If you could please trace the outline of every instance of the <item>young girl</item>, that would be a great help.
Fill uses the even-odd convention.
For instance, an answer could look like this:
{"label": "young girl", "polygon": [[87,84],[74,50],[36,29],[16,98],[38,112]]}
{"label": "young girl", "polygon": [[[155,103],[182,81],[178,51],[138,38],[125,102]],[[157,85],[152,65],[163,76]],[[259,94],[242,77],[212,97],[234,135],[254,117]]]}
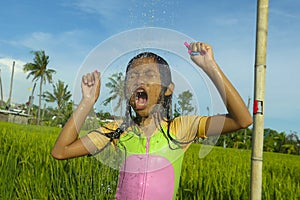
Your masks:
{"label": "young girl", "polygon": [[112,147],[116,152],[120,152],[122,162],[117,190],[116,199],[175,199],[180,177],[182,161],[184,153],[195,139],[235,131],[239,129],[248,127],[252,122],[252,117],[240,96],[214,60],[212,49],[208,44],[198,42],[188,45],[191,58],[210,78],[219,92],[228,111],[226,115],[206,116],[182,116],[171,119],[172,97],[174,86],[168,64],[162,57],[150,52],[145,52],[138,55],[129,62],[127,67],[125,81],[126,113],[123,121],[110,123],[79,138],[78,133],[88,114],[97,100],[100,90],[100,73],[96,71],[82,77],[82,99],[79,105],[63,128],[52,150],[52,156],[57,159],[67,159],[80,156],[100,154],[106,149]]}

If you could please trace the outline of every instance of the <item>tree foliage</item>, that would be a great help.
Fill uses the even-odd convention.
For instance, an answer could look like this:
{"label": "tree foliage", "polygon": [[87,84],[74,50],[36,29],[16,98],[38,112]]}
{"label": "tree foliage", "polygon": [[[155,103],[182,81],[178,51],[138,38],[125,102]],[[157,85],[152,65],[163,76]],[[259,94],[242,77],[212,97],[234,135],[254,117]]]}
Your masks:
{"label": "tree foliage", "polygon": [[57,107],[54,109],[50,109],[50,116],[52,115],[53,120],[56,124],[60,124],[64,125],[72,113],[73,107],[73,103],[70,99],[72,95],[70,91],[68,89],[68,85],[65,85],[63,81],[59,80],[58,81],[57,83],[52,85],[53,87],[53,92],[46,91],[44,94],[45,100],[48,102],[56,103]]}
{"label": "tree foliage", "polygon": [[33,77],[32,80],[33,82],[40,81],[39,103],[38,109],[38,113],[37,124],[41,123],[40,122],[41,101],[43,91],[42,86],[48,82],[51,83],[52,81],[52,76],[56,71],[52,69],[47,68],[47,67],[49,63],[49,56],[47,56],[43,50],[39,50],[41,51],[32,51],[33,55],[34,55],[33,62],[27,63],[24,65],[23,70],[24,72],[28,73],[26,78],[29,79],[27,78]]}
{"label": "tree foliage", "polygon": [[[300,142],[299,137],[296,132],[291,132],[289,135],[284,132],[278,132],[274,130],[268,128],[264,130],[264,137],[263,150],[269,152],[285,153],[288,154],[300,155]],[[230,148],[251,149],[252,147],[252,130],[249,128],[222,135],[221,135],[216,145]]]}
{"label": "tree foliage", "polygon": [[53,92],[51,93],[48,91],[47,91],[44,93],[45,99],[47,102],[55,102],[57,105],[57,109],[60,110],[70,99],[72,95],[70,91],[68,89],[68,85],[65,85],[63,81],[59,80],[58,81],[55,85],[53,83]]}
{"label": "tree foliage", "polygon": [[178,104],[180,107],[180,113],[181,115],[185,115],[190,114],[193,110],[194,112],[194,108],[191,104],[192,99],[193,95],[189,90],[187,90],[185,91],[180,94],[179,93],[178,100]]}
{"label": "tree foliage", "polygon": [[104,85],[111,90],[109,92],[110,96],[105,99],[103,103],[105,106],[112,102],[113,100],[117,100],[117,102],[115,106],[114,107],[114,111],[118,110],[122,105],[122,104],[124,97],[124,93],[125,79],[122,73],[121,72],[119,73],[115,73],[111,75],[108,79],[109,79],[109,82]]}

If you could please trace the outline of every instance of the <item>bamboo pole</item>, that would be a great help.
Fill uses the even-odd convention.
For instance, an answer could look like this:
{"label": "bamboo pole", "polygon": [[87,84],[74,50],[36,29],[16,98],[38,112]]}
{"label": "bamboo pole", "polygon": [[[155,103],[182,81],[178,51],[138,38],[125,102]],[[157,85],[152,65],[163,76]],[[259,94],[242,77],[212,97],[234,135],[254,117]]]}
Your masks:
{"label": "bamboo pole", "polygon": [[35,81],[32,91],[30,98],[29,96],[29,101],[27,110],[27,114],[30,115],[30,111],[33,103],[34,97],[34,93],[36,85],[36,83]]}
{"label": "bamboo pole", "polygon": [[262,175],[263,153],[263,146],[264,124],[264,110],[265,88],[266,60],[267,39],[268,29],[268,14],[269,0],[257,0],[257,9],[256,42],[255,72],[254,95],[253,118],[254,122],[253,127],[253,142],[251,162],[251,200],[260,200],[262,192]]}
{"label": "bamboo pole", "polygon": [[1,93],[0,91],[1,95],[1,99],[0,106],[2,106],[3,102],[3,90],[2,83],[1,72],[1,68],[0,71],[0,87]]}
{"label": "bamboo pole", "polygon": [[13,85],[14,71],[15,65],[15,61],[13,61],[12,70],[10,84],[10,89],[8,102],[8,106],[11,107],[11,101],[12,95]]}

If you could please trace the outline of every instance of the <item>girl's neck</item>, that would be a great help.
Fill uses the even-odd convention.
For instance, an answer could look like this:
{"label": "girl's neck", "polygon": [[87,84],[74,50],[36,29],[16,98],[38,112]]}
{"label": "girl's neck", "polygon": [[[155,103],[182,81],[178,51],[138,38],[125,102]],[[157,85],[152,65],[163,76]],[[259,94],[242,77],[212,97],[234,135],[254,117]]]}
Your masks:
{"label": "girl's neck", "polygon": [[159,117],[155,115],[150,115],[152,116],[144,117],[138,117],[136,121],[136,123],[140,129],[143,133],[141,133],[147,137],[149,137],[154,134],[155,131],[159,122],[160,122]]}

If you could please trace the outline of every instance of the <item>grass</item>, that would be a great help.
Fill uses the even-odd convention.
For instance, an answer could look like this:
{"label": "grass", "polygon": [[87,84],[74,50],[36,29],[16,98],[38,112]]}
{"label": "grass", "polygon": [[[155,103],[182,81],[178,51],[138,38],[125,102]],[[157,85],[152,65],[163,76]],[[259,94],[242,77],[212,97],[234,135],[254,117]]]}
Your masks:
{"label": "grass", "polygon": [[[89,157],[85,157],[67,160],[68,161],[57,161],[50,156],[50,151],[60,130],[59,128],[41,127],[26,125],[22,125],[0,122],[0,166],[1,176],[0,199],[86,199],[114,199],[117,184],[118,172],[100,163],[96,159]],[[215,147],[206,157],[199,159],[200,144],[192,144],[184,159],[179,191],[178,192],[178,199],[249,199],[250,193],[250,174],[251,162],[250,160],[251,152],[235,149],[226,149]],[[300,199],[300,157],[290,155],[270,153],[264,153],[262,199]]]}

